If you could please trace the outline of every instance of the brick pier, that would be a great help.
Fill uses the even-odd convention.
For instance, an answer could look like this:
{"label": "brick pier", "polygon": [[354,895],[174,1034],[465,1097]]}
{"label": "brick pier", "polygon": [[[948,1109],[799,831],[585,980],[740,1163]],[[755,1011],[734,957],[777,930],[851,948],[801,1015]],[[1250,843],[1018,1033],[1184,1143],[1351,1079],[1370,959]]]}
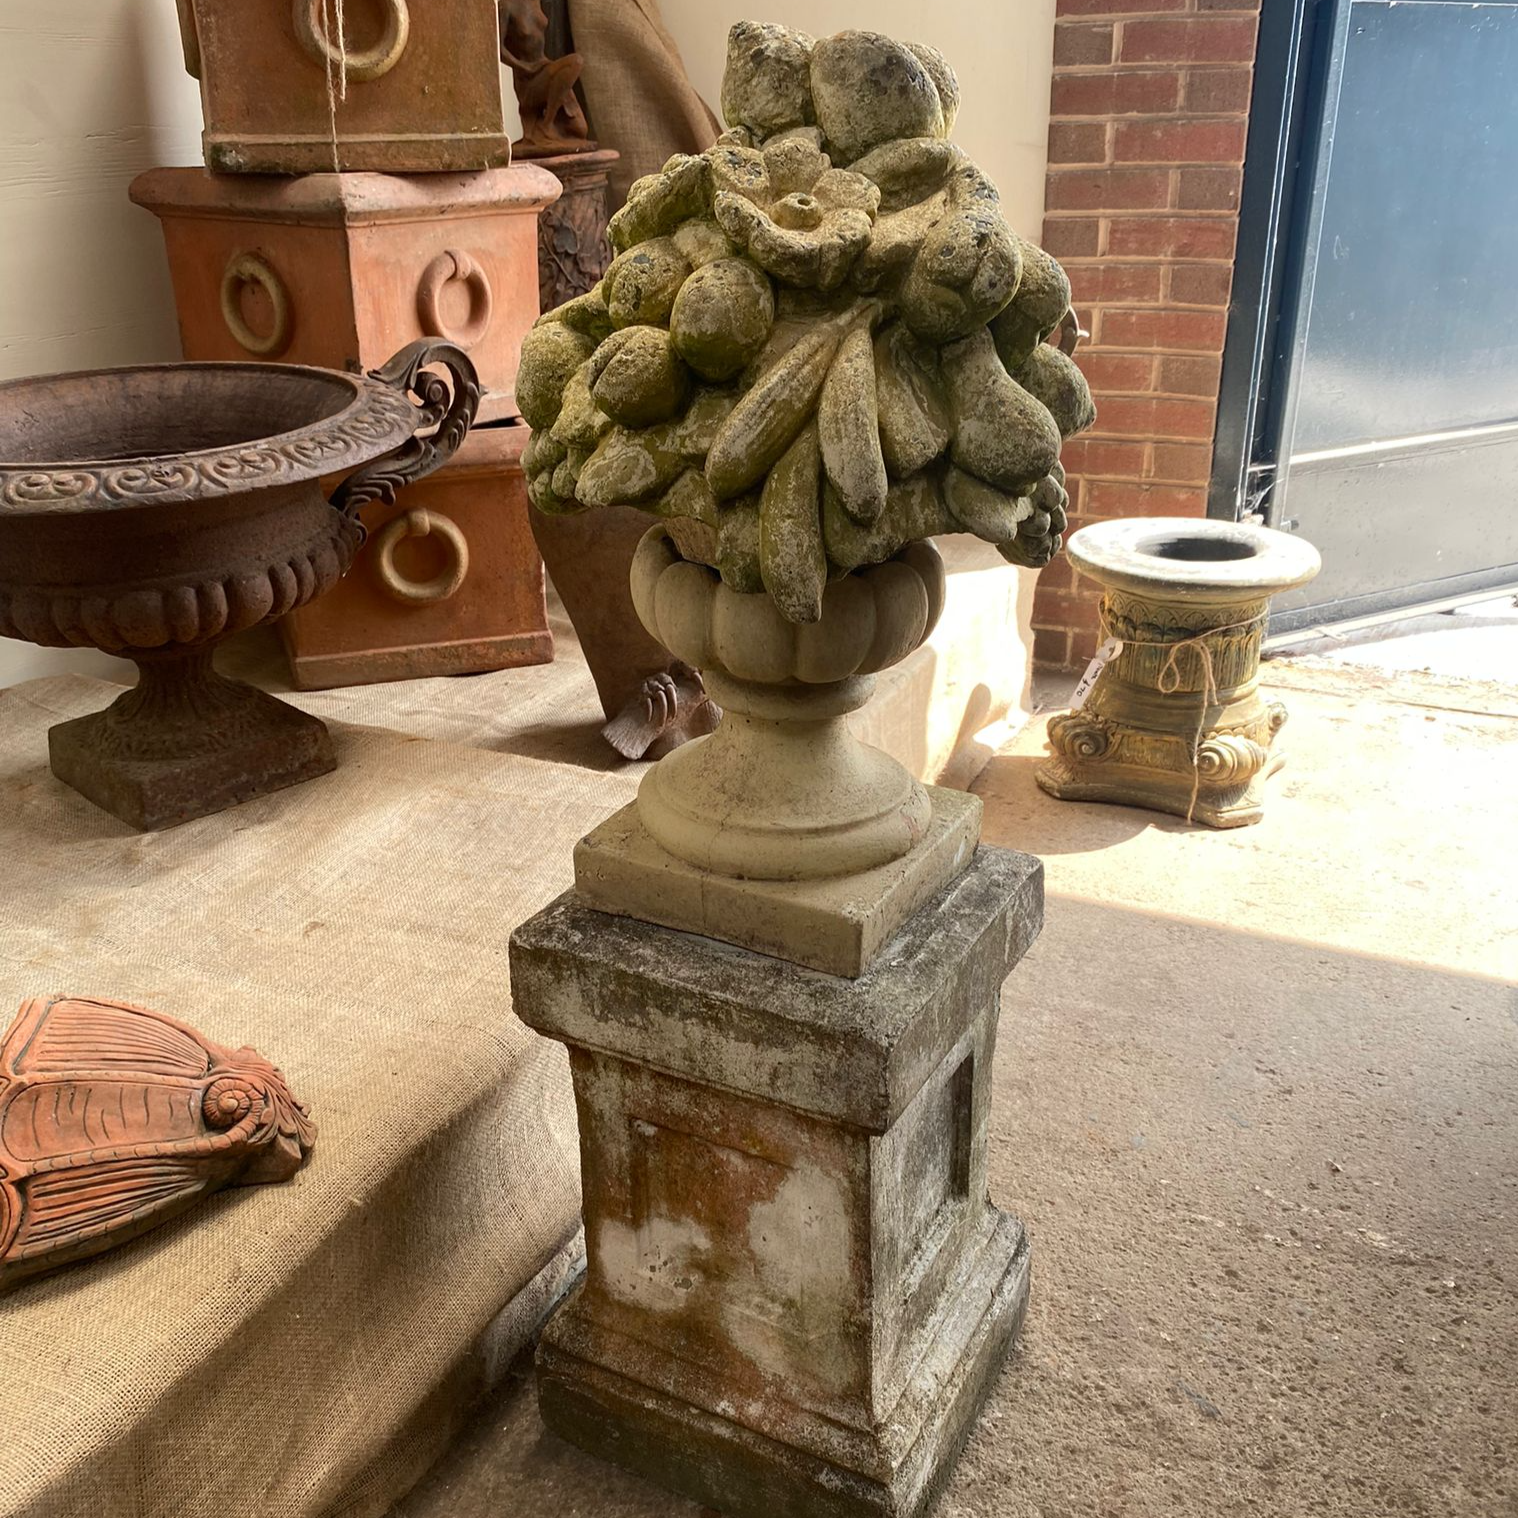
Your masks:
{"label": "brick pier", "polygon": [[[1077,356],[1098,403],[1099,419],[1093,431],[1066,444],[1062,455],[1070,477],[1072,528],[1116,515],[1205,515],[1254,62],[1258,0],[1058,0],[1043,244],[1068,269],[1076,308],[1092,335]],[[1063,555],[1041,573],[1034,611],[1036,661],[1048,666],[1080,664],[1095,652],[1098,591],[1076,577]]]}

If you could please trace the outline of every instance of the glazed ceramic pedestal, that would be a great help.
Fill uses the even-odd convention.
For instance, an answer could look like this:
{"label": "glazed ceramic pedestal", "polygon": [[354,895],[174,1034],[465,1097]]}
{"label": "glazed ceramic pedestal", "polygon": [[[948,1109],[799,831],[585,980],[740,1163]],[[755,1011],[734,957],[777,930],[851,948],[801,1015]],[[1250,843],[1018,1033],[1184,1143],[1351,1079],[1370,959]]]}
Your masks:
{"label": "glazed ceramic pedestal", "polygon": [[1265,702],[1259,691],[1260,650],[1271,596],[1314,578],[1321,563],[1312,545],[1283,533],[1245,524],[1189,519],[1152,518],[1111,521],[1084,528],[1071,537],[1066,549],[1078,570],[1106,587],[1102,607],[1104,635],[1120,640],[1123,648],[1102,668],[1082,707],[1049,720],[1049,758],[1035,774],[1041,788],[1060,799],[1105,801],[1171,812],[1221,829],[1252,824],[1262,819],[1264,783],[1284,762],[1274,740],[1288,714],[1280,702]]}
{"label": "glazed ceramic pedestal", "polygon": [[511,951],[514,1008],[527,1024],[569,1046],[580,1124],[588,1262],[585,1284],[549,1325],[539,1355],[540,1406],[547,1424],[579,1445],[693,1498],[743,1518],[903,1518],[924,1512],[946,1476],[1021,1321],[1028,1289],[1029,1250],[1022,1226],[990,1204],[986,1182],[991,1080],[1002,983],[1042,926],[1042,865],[1027,856],[977,846],[978,800],[918,784],[893,760],[851,738],[844,715],[867,699],[871,676],[920,644],[942,605],[943,567],[930,544],[829,586],[820,623],[797,629],[763,596],[732,593],[705,566],[684,561],[657,527],[635,554],[631,588],[641,618],[667,648],[702,668],[725,712],[716,734],[687,743],[649,772],[637,801],[594,831],[576,850],[576,888],[517,930]]}

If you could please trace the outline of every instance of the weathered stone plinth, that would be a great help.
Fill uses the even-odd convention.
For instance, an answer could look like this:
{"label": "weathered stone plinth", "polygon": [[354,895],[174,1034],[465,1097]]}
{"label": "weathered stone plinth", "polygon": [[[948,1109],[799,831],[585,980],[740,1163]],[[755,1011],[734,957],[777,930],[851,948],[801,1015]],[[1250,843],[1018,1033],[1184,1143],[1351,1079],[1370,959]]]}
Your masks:
{"label": "weathered stone plinth", "polygon": [[988,1201],[986,1143],[1000,986],[1042,925],[1042,865],[1028,856],[982,847],[967,869],[920,909],[857,979],[840,978],[698,936],[592,910],[568,893],[516,931],[511,948],[514,1006],[527,1024],[569,1045],[580,1120],[589,1270],[581,1289],[550,1324],[539,1353],[540,1407],[549,1426],[586,1449],[736,1516],[815,1518],[923,1513],[948,1470],[1022,1317],[1029,1279],[1025,1231]]}

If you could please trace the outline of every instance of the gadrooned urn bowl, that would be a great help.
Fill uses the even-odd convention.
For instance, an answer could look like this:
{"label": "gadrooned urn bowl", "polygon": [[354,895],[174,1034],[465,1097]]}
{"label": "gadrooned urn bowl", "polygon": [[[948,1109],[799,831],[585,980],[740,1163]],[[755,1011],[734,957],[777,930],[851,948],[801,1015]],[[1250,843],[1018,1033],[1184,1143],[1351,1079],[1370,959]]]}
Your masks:
{"label": "gadrooned urn bowl", "polygon": [[[325,592],[346,572],[363,537],[357,509],[432,471],[457,449],[478,406],[479,386],[468,357],[449,344],[415,343],[371,375],[258,363],[180,363],[51,376],[0,384],[0,634],[48,646],[88,646],[133,659],[140,682],[102,712],[60,724],[49,731],[52,772],[98,805],[141,830],[168,826],[329,771],[336,762],[322,723],[212,668],[212,649],[220,639],[284,614]],[[329,501],[322,484],[342,479]]]}

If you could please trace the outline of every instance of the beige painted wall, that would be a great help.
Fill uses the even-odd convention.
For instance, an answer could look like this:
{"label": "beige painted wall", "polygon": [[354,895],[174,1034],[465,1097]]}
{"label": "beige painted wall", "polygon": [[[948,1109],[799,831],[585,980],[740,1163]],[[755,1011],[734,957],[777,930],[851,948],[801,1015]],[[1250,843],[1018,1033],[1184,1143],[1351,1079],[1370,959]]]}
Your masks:
{"label": "beige painted wall", "polygon": [[735,20],[753,18],[794,26],[818,36],[849,28],[865,28],[935,46],[945,54],[961,82],[963,103],[953,137],[999,186],[1009,223],[1024,236],[1038,238],[1042,224],[1055,7],[1055,0],[660,0],[661,10],[696,87],[716,109],[729,27]]}
{"label": "beige painted wall", "polygon": [[[127,200],[126,185],[143,167],[199,161],[200,110],[197,86],[184,72],[173,0],[0,0],[0,380],[59,370],[178,358],[179,351],[170,286],[157,221]],[[0,684],[60,670],[131,674],[131,666],[88,650],[46,650],[0,638]]]}

